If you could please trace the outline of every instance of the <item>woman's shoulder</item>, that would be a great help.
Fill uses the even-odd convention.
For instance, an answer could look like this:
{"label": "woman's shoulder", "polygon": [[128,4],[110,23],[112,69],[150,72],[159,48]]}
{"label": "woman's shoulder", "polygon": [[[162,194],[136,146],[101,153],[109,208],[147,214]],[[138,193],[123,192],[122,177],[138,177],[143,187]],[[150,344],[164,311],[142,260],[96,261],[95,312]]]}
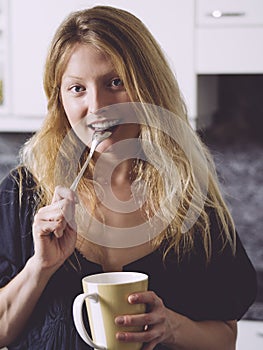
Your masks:
{"label": "woman's shoulder", "polygon": [[26,210],[28,214],[29,208],[33,209],[35,203],[37,203],[37,193],[35,190],[36,186],[36,182],[34,180],[33,175],[29,172],[27,168],[23,167],[17,167],[12,169],[7,176],[3,178],[0,184],[0,208],[2,213],[5,212],[11,214],[12,211],[19,212]]}
{"label": "woman's shoulder", "polygon": [[22,166],[18,166],[18,167],[12,169],[0,182],[0,188],[1,192],[6,190],[7,191],[13,189],[21,189],[21,185],[24,188],[32,188],[35,186],[35,182],[32,174],[26,167]]}
{"label": "woman's shoulder", "polygon": [[0,190],[0,239],[1,243],[0,248],[0,287],[6,285],[21,269],[24,265],[26,261],[32,254],[33,248],[31,230],[32,232],[32,223],[35,204],[32,178],[28,171],[22,167],[11,170],[10,173],[1,181]]}

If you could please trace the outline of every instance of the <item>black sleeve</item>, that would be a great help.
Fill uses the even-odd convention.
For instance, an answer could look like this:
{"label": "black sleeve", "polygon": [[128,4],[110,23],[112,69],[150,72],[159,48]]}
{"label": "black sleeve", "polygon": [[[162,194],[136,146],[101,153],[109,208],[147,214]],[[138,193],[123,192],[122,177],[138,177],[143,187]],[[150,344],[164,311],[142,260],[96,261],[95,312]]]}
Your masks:
{"label": "black sleeve", "polygon": [[14,276],[18,274],[25,264],[29,257],[33,254],[32,226],[34,201],[33,186],[33,182],[32,177],[28,176],[25,171],[22,171],[23,177],[20,183],[18,172],[14,170],[5,178],[1,181],[0,188],[0,287],[2,287],[8,283]]}

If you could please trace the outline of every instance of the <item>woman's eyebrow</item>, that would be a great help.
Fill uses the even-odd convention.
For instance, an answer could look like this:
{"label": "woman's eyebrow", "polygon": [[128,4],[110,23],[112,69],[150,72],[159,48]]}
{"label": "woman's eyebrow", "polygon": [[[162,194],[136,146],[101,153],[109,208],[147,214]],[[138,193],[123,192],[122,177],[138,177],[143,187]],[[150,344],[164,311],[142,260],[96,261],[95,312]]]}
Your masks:
{"label": "woman's eyebrow", "polygon": [[109,78],[107,79],[114,77],[118,77],[119,75],[116,70],[113,70],[111,71],[101,75],[101,78],[107,78],[105,79]]}
{"label": "woman's eyebrow", "polygon": [[77,80],[82,80],[83,78],[79,76],[71,75],[66,75],[61,79],[64,80],[68,80],[72,79]]}
{"label": "woman's eyebrow", "polygon": [[[95,78],[99,79],[109,79],[113,77],[118,77],[119,75],[116,70],[113,70],[104,74],[103,73]],[[64,76],[64,80],[73,79],[78,80],[82,80],[85,78],[75,75],[73,75],[69,74],[71,75],[66,75]]]}

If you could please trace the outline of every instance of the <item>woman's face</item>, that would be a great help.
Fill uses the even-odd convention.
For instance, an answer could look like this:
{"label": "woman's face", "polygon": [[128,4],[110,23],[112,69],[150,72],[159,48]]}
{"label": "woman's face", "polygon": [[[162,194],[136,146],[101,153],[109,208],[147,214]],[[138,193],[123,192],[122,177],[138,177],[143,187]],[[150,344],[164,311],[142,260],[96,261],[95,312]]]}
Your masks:
{"label": "woman's face", "polygon": [[136,123],[128,123],[127,118],[128,113],[123,113],[126,109],[121,107],[121,114],[116,112],[120,103],[131,102],[128,94],[110,59],[100,51],[91,45],[77,44],[74,48],[62,77],[61,88],[61,98],[64,109],[70,124],[75,131],[81,129],[82,134],[81,138],[83,141],[83,132],[88,145],[95,130],[109,127],[112,132],[111,136],[100,144],[97,148],[97,151],[101,152],[116,142],[127,139],[138,137],[139,131],[139,125]]}

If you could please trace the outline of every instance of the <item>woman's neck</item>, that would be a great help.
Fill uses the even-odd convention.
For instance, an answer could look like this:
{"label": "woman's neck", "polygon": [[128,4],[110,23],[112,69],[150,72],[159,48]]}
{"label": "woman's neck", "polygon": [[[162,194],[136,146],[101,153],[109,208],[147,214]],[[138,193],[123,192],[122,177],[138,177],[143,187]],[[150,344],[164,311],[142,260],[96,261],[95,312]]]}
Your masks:
{"label": "woman's neck", "polygon": [[94,179],[100,183],[107,183],[113,186],[121,186],[129,184],[129,186],[132,182],[132,179],[134,163],[135,159],[128,159],[124,160],[116,159],[112,159],[106,158],[100,161],[100,157],[96,162],[94,174]]}

